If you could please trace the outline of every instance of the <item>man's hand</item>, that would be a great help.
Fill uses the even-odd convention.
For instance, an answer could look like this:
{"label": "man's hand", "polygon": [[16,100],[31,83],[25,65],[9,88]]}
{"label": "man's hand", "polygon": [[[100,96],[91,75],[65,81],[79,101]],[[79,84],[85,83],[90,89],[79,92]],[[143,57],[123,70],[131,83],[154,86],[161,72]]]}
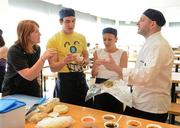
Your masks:
{"label": "man's hand", "polygon": [[69,62],[74,61],[74,57],[73,57],[72,53],[70,53],[68,54],[67,55],[64,59],[63,62],[66,64],[71,63]]}

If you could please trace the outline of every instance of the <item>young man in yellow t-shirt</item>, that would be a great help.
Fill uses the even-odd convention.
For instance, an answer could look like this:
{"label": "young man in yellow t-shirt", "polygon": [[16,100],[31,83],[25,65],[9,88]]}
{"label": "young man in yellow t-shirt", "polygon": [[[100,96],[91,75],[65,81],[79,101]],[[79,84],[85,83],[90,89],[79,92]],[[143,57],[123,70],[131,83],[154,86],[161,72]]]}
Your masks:
{"label": "young man in yellow t-shirt", "polygon": [[51,38],[49,40],[47,44],[47,48],[53,48],[57,50],[58,54],[50,59],[49,62],[50,67],[53,72],[58,72],[58,80],[56,81],[56,85],[54,93],[55,96],[60,98],[60,101],[66,102],[68,103],[86,106],[85,99],[85,98],[88,88],[85,77],[85,75],[83,72],[83,66],[87,65],[89,62],[87,47],[86,39],[83,35],[76,32],[74,32],[75,23],[76,19],[75,16],[75,12],[73,9],[69,8],[64,8],[59,12],[60,18],[60,23],[62,26],[62,30],[58,32]]}

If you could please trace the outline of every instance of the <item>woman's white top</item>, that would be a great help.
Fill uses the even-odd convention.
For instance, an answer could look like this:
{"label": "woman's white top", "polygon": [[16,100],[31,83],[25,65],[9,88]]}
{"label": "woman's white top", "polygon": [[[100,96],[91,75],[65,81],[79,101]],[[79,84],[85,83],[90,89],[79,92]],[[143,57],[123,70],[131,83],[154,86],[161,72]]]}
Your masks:
{"label": "woman's white top", "polygon": [[[108,70],[105,66],[101,65],[100,67],[99,65],[98,72],[98,73],[96,77],[98,78],[113,79],[117,79],[119,76],[116,72]],[[112,53],[110,53],[113,59],[118,66],[120,63],[120,59],[122,55],[122,54],[124,51],[120,49],[118,49],[118,50]],[[99,49],[95,52],[97,52],[98,59],[104,59],[108,60],[109,58],[109,53],[104,50],[106,49]]]}
{"label": "woman's white top", "polygon": [[133,107],[140,110],[147,112],[154,113],[167,113],[168,108],[171,103],[171,98],[170,94],[171,88],[171,75],[174,57],[172,49],[167,41],[163,37],[160,32],[157,32],[146,39],[146,41],[140,52],[134,69],[124,68],[123,71],[123,80],[127,82],[128,84],[133,85],[133,90],[132,94],[133,100]]}

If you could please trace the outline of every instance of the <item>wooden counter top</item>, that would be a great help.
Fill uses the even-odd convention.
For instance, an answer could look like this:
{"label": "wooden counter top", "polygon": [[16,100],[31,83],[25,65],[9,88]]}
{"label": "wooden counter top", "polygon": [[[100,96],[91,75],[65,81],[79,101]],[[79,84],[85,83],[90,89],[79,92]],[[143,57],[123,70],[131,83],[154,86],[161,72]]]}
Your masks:
{"label": "wooden counter top", "polygon": [[[75,122],[72,127],[73,128],[83,128],[82,124],[80,120],[83,116],[88,115],[94,116],[96,119],[96,127],[94,128],[103,128],[103,124],[104,124],[102,117],[105,114],[112,114],[117,117],[115,118],[118,119],[120,115],[121,114],[118,114],[102,111],[94,109],[84,107],[68,104],[66,104],[69,108],[69,112],[65,115],[69,115],[73,117],[72,118],[76,121]],[[120,128],[127,128],[126,122],[131,119],[140,121],[142,124],[142,128],[145,128],[146,125],[150,123],[157,124],[162,126],[162,128],[179,128],[179,126],[167,124],[168,123],[162,123],[148,120],[132,117],[123,115],[120,121],[119,122]],[[26,123],[25,128],[35,128],[35,124],[30,123]],[[64,104],[66,103],[62,103]]]}

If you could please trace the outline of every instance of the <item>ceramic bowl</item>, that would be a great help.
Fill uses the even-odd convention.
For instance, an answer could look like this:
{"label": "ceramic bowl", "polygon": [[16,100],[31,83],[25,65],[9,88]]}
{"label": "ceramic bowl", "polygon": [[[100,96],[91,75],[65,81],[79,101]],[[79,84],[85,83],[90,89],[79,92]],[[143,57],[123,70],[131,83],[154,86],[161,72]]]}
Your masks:
{"label": "ceramic bowl", "polygon": [[104,128],[119,128],[119,124],[115,122],[112,121],[108,121],[104,123]]}
{"label": "ceramic bowl", "polygon": [[102,116],[102,117],[105,122],[108,121],[112,121],[116,119],[116,117],[114,115],[110,114],[106,114]]}
{"label": "ceramic bowl", "polygon": [[147,123],[146,128],[163,128],[159,125],[155,124],[148,124]]}
{"label": "ceramic bowl", "polygon": [[94,126],[95,124],[95,118],[92,116],[85,116],[81,118],[81,122],[82,122],[84,127],[86,128],[90,128]]}
{"label": "ceramic bowl", "polygon": [[128,120],[127,123],[127,127],[130,128],[140,128],[142,125],[140,121],[134,120]]}

